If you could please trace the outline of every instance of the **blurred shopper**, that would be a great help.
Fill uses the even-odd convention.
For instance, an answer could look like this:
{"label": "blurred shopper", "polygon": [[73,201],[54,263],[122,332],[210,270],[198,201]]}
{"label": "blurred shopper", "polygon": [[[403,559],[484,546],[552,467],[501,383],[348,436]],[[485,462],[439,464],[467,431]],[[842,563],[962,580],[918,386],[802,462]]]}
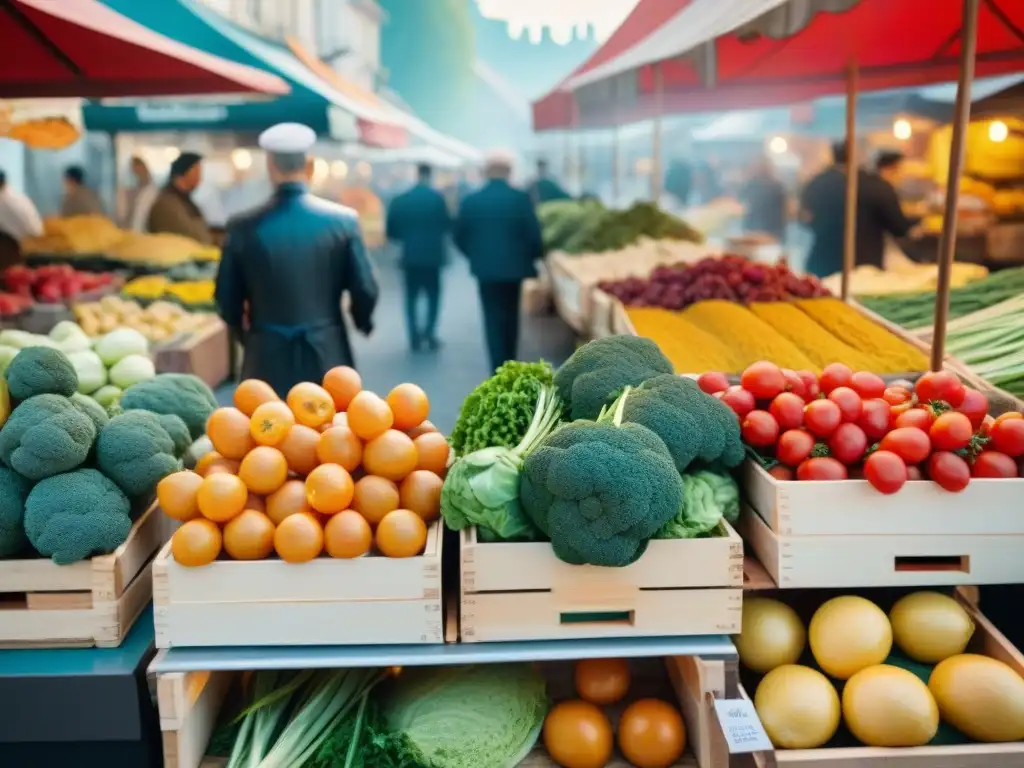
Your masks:
{"label": "blurred shopper", "polygon": [[777,176],[773,165],[767,157],[761,155],[753,163],[748,177],[740,192],[740,199],[745,207],[743,225],[746,232],[761,232],[769,234],[780,243],[784,243],[787,223],[787,194],[784,186]]}
{"label": "blurred shopper", "polygon": [[20,263],[23,259],[20,242],[27,237],[37,237],[43,234],[43,224],[38,211],[32,201],[25,195],[9,186],[4,172],[0,170],[0,269]]}
{"label": "blurred shopper", "polygon": [[95,191],[86,186],[84,169],[80,166],[71,166],[65,169],[63,178],[65,191],[61,205],[61,216],[66,217],[89,215],[104,215],[103,205]]}
{"label": "blurred shopper", "polygon": [[153,233],[169,233],[188,237],[200,243],[207,245],[213,242],[211,233],[202,212],[193,199],[193,194],[202,181],[202,156],[192,152],[183,152],[171,163],[168,183],[157,195],[149,211],[147,222],[147,229]]}
{"label": "blurred shopper", "polygon": [[550,178],[549,171],[549,166],[546,160],[537,160],[537,175],[528,188],[529,194],[535,205],[556,200],[565,200],[571,197],[557,182]]}
{"label": "blurred shopper", "polygon": [[135,180],[135,186],[127,193],[127,215],[126,220],[127,228],[136,232],[145,232],[150,211],[160,191],[154,181],[147,165],[141,157],[136,156],[131,159],[130,168]]}
{"label": "blurred shopper", "polygon": [[530,195],[509,185],[513,161],[508,153],[493,153],[487,160],[485,171],[487,180],[481,189],[468,195],[460,207],[454,230],[455,244],[469,260],[471,269],[479,284],[479,292],[484,318],[486,340],[492,370],[517,356],[522,286],[523,280],[536,275],[535,262],[544,257],[540,227]]}
{"label": "blurred shopper", "polygon": [[691,165],[687,161],[680,159],[671,162],[665,178],[664,189],[669,194],[677,201],[679,207],[684,207],[688,205],[692,194],[693,171]]}
{"label": "blurred shopper", "polygon": [[[452,227],[452,220],[445,197],[431,185],[433,171],[429,165],[420,164],[417,169],[417,183],[410,189],[394,198],[388,208],[386,220],[386,238],[401,247],[400,263],[404,273],[405,287],[405,311],[410,344],[414,352],[424,348],[436,351],[440,346],[436,331],[440,306],[441,284],[441,271],[446,259],[449,233]],[[427,302],[427,315],[425,323],[420,323],[418,317],[419,296],[425,294]]]}
{"label": "blurred shopper", "polygon": [[379,294],[360,232],[358,218],[352,210],[310,194],[308,186],[314,164],[309,154],[317,139],[313,129],[297,123],[283,123],[266,130],[259,138],[259,146],[267,152],[268,174],[276,189],[270,200],[261,207],[230,220],[215,289],[220,314],[234,333],[242,337],[245,347],[242,378],[258,378],[269,383],[282,398],[294,385],[303,381],[320,382],[328,369],[340,365],[355,365],[342,312],[342,298],[348,293],[348,310],[355,328],[367,336],[372,330],[372,316]]}

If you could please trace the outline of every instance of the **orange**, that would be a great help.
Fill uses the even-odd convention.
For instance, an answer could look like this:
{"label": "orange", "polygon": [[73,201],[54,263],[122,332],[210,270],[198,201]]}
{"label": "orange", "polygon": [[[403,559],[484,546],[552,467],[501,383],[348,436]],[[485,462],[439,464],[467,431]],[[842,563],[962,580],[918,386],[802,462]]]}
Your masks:
{"label": "orange", "polygon": [[313,515],[300,513],[289,516],[278,525],[274,533],[273,541],[274,549],[282,560],[291,563],[301,563],[310,561],[322,554],[324,543],[324,531],[319,522]]}
{"label": "orange", "polygon": [[316,511],[325,514],[333,514],[347,509],[352,501],[354,490],[352,478],[344,468],[336,464],[321,464],[308,475],[305,482],[307,503]]}
{"label": "orange", "polygon": [[352,505],[353,509],[360,513],[372,526],[378,524],[386,514],[398,508],[400,501],[399,489],[395,483],[387,479],[372,475],[368,475],[359,479],[355,484]]}
{"label": "orange", "polygon": [[203,476],[205,477],[216,473],[223,473],[237,475],[240,464],[239,460],[227,459],[222,457],[207,465]]}
{"label": "orange", "polygon": [[215,463],[224,459],[222,455],[214,450],[212,450],[202,455],[197,461],[194,470],[199,476],[205,476],[210,466]]}
{"label": "orange", "polygon": [[367,553],[371,548],[373,536],[369,523],[359,513],[352,510],[345,510],[329,517],[324,529],[326,553],[331,557],[348,559],[359,557]]}
{"label": "orange", "polygon": [[261,512],[251,509],[246,509],[225,525],[223,532],[223,548],[227,555],[236,560],[259,560],[267,558],[273,552],[275,527],[268,517]]}
{"label": "orange", "polygon": [[399,558],[414,557],[422,553],[426,543],[427,531],[426,524],[420,516],[410,510],[398,509],[387,514],[380,522],[376,530],[375,541],[377,547],[386,557]]}
{"label": "orange", "polygon": [[440,500],[443,481],[437,474],[424,470],[416,470],[406,477],[399,486],[400,502],[401,508],[413,511],[427,522],[431,522],[440,516]]}
{"label": "orange", "polygon": [[171,540],[171,552],[175,561],[182,566],[195,567],[206,565],[216,560],[220,553],[222,546],[222,535],[219,527],[214,523],[204,518],[197,518],[183,523],[173,534]]}
{"label": "orange", "polygon": [[257,494],[266,495],[272,493],[280,488],[288,478],[288,464],[282,452],[275,448],[267,446],[257,446],[242,459],[238,473],[239,477],[250,491]]}
{"label": "orange", "polygon": [[410,383],[403,383],[392,389],[387,396],[386,401],[394,416],[394,428],[401,431],[412,429],[426,420],[429,414],[429,401],[425,392],[417,385]]}
{"label": "orange", "polygon": [[287,433],[284,438],[276,447],[285,456],[289,469],[299,475],[306,475],[320,462],[317,456],[317,444],[321,436],[315,429],[302,425],[295,425]]}
{"label": "orange", "polygon": [[275,525],[279,525],[284,519],[290,515],[298,513],[307,513],[312,514],[313,510],[307,502],[305,484],[302,480],[289,480],[266,499],[266,511],[269,518]]}
{"label": "orange", "polygon": [[158,482],[157,489],[157,500],[160,507],[167,516],[176,520],[187,521],[200,516],[197,501],[198,490],[203,481],[202,477],[195,472],[185,470],[168,475]]}
{"label": "orange", "polygon": [[248,491],[243,481],[235,475],[222,472],[210,473],[204,480],[197,491],[197,502],[200,513],[206,518],[217,523],[224,523],[235,517],[244,509],[248,496]]}
{"label": "orange", "polygon": [[373,392],[362,391],[353,398],[346,412],[349,427],[362,441],[370,440],[382,434],[392,427],[394,417],[387,403]]}
{"label": "orange", "polygon": [[208,419],[206,430],[215,450],[227,459],[241,459],[254,445],[249,429],[249,417],[236,408],[230,407],[222,407],[215,410]]}
{"label": "orange", "polygon": [[255,494],[250,491],[245,502],[244,509],[249,510],[254,510],[260,512],[265,513],[266,509],[265,501],[263,497]]}
{"label": "orange", "polygon": [[321,463],[333,463],[341,466],[351,473],[362,463],[363,446],[358,437],[346,426],[335,426],[325,431],[319,437],[316,449],[316,455]]}
{"label": "orange", "polygon": [[268,446],[276,446],[282,442],[295,423],[295,417],[287,405],[279,400],[262,404],[255,409],[250,420],[250,434],[255,443]]}
{"label": "orange", "polygon": [[322,383],[324,389],[331,395],[337,411],[345,411],[354,396],[362,390],[362,381],[360,375],[353,368],[346,366],[337,366],[326,373]]}
{"label": "orange", "polygon": [[255,379],[248,379],[239,383],[234,392],[233,401],[236,408],[246,415],[251,417],[256,408],[263,403],[276,401],[280,399],[269,384],[263,381]]}
{"label": "orange", "polygon": [[316,428],[325,423],[331,422],[336,412],[334,401],[329,393],[323,387],[309,382],[302,382],[292,387],[287,396],[287,404],[293,413],[297,422],[310,427]]}
{"label": "orange", "polygon": [[426,470],[443,477],[446,472],[450,453],[450,448],[444,436],[437,432],[426,432],[412,439],[417,451],[417,463],[416,468]]}
{"label": "orange", "polygon": [[407,435],[414,440],[418,437],[424,434],[438,432],[438,431],[434,424],[428,420],[426,420],[418,425],[406,431]]}
{"label": "orange", "polygon": [[385,432],[367,443],[363,450],[362,465],[368,473],[386,478],[396,482],[400,481],[416,468],[418,458],[415,445],[411,439],[403,433],[393,429]]}

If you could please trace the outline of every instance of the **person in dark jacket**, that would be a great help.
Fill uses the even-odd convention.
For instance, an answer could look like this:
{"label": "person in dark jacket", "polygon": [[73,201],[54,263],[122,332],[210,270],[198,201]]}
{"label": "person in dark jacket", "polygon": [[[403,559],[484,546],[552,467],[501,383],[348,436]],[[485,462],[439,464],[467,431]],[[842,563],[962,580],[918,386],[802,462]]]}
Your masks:
{"label": "person in dark jacket", "polygon": [[273,126],[260,136],[259,144],[268,154],[268,171],[276,191],[265,205],[230,220],[216,283],[216,299],[221,317],[244,340],[245,354],[241,377],[266,380],[283,399],[294,384],[304,381],[320,382],[328,369],[340,365],[355,365],[342,313],[342,297],[348,293],[350,316],[355,327],[367,336],[372,330],[372,316],[379,294],[354,211],[310,194],[307,184],[313,168],[308,153],[317,139],[312,128],[292,122]]}
{"label": "person in dark jacket", "polygon": [[[431,186],[432,168],[422,163],[417,169],[418,181],[412,188],[394,198],[388,208],[386,220],[387,239],[401,246],[400,263],[404,273],[406,318],[410,344],[415,352],[424,346],[434,351],[441,346],[436,334],[440,304],[442,267],[446,261],[448,238],[452,225],[447,202],[442,194]],[[421,294],[425,294],[427,301],[427,316],[425,324],[421,325],[418,320],[418,303]]]}
{"label": "person in dark jacket", "polygon": [[745,207],[743,223],[744,229],[749,232],[763,232],[771,235],[780,243],[784,243],[787,220],[787,197],[785,187],[776,175],[773,166],[767,157],[761,156],[754,162],[750,175],[740,193],[740,198]]}
{"label": "person in dark jacket", "polygon": [[535,205],[555,200],[565,200],[571,197],[557,182],[550,178],[548,162],[542,159],[537,161],[537,176],[528,188],[529,194]]}
{"label": "person in dark jacket", "polygon": [[202,181],[202,156],[192,152],[182,152],[170,165],[168,182],[164,188],[159,191],[149,209],[147,220],[147,228],[149,232],[174,234],[190,238],[204,245],[212,244],[212,236],[201,211],[194,201],[192,196]]}
{"label": "person in dark jacket", "polygon": [[537,274],[535,263],[543,257],[541,230],[530,195],[509,184],[512,167],[511,156],[495,152],[488,160],[486,168],[487,181],[481,189],[467,196],[460,207],[454,230],[455,243],[468,260],[479,285],[479,292],[484,318],[486,339],[492,370],[516,356],[518,342],[522,281]]}
{"label": "person in dark jacket", "polygon": [[104,215],[104,210],[101,200],[94,190],[87,186],[84,169],[76,165],[66,168],[63,175],[65,192],[62,199],[60,213],[62,217],[68,217],[94,215],[99,216]]}

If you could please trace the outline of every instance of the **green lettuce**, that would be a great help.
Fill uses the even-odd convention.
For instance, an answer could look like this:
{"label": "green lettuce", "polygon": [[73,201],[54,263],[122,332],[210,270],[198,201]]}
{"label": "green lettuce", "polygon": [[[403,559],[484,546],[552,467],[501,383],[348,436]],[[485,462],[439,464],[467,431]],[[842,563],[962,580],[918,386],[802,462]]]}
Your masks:
{"label": "green lettuce", "polygon": [[685,539],[701,537],[710,533],[718,527],[723,519],[734,524],[739,517],[739,491],[737,483],[730,475],[702,470],[682,475],[684,491],[684,502],[677,515],[663,525],[654,538],[661,539]]}

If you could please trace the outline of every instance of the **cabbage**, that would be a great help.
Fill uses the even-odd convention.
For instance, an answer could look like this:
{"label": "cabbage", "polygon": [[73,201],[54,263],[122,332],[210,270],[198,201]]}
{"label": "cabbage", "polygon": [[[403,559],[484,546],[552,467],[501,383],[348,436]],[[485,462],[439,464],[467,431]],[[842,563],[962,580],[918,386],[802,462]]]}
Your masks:
{"label": "cabbage", "polygon": [[0,345],[0,375],[3,375],[6,371],[11,362],[20,350],[18,348],[6,345]]}
{"label": "cabbage", "polygon": [[737,482],[729,474],[720,474],[707,470],[683,473],[684,500],[682,507],[672,519],[665,523],[654,537],[660,539],[684,539],[701,537],[713,532],[724,519],[731,523],[738,521],[740,496]]}
{"label": "cabbage", "polygon": [[60,321],[52,328],[49,334],[49,338],[58,345],[59,349],[66,354],[91,350],[92,342],[79,325],[71,321]]}
{"label": "cabbage", "polygon": [[100,388],[90,396],[106,409],[118,403],[124,391],[118,386],[108,384]]}
{"label": "cabbage", "polygon": [[35,334],[19,330],[9,329],[0,331],[0,345],[10,346],[18,349],[42,346],[58,349],[58,344],[46,336]]}
{"label": "cabbage", "polygon": [[130,355],[139,355],[144,356],[148,354],[148,341],[139,331],[128,328],[119,328],[104,335],[95,342],[95,350],[106,365],[111,366]]}
{"label": "cabbage", "polygon": [[107,369],[98,355],[91,350],[70,352],[66,355],[74,368],[78,378],[78,391],[83,394],[90,394],[107,384]]}
{"label": "cabbage", "polygon": [[111,383],[125,390],[135,384],[154,378],[156,374],[155,367],[151,359],[141,354],[132,354],[121,359],[110,368],[109,374]]}

